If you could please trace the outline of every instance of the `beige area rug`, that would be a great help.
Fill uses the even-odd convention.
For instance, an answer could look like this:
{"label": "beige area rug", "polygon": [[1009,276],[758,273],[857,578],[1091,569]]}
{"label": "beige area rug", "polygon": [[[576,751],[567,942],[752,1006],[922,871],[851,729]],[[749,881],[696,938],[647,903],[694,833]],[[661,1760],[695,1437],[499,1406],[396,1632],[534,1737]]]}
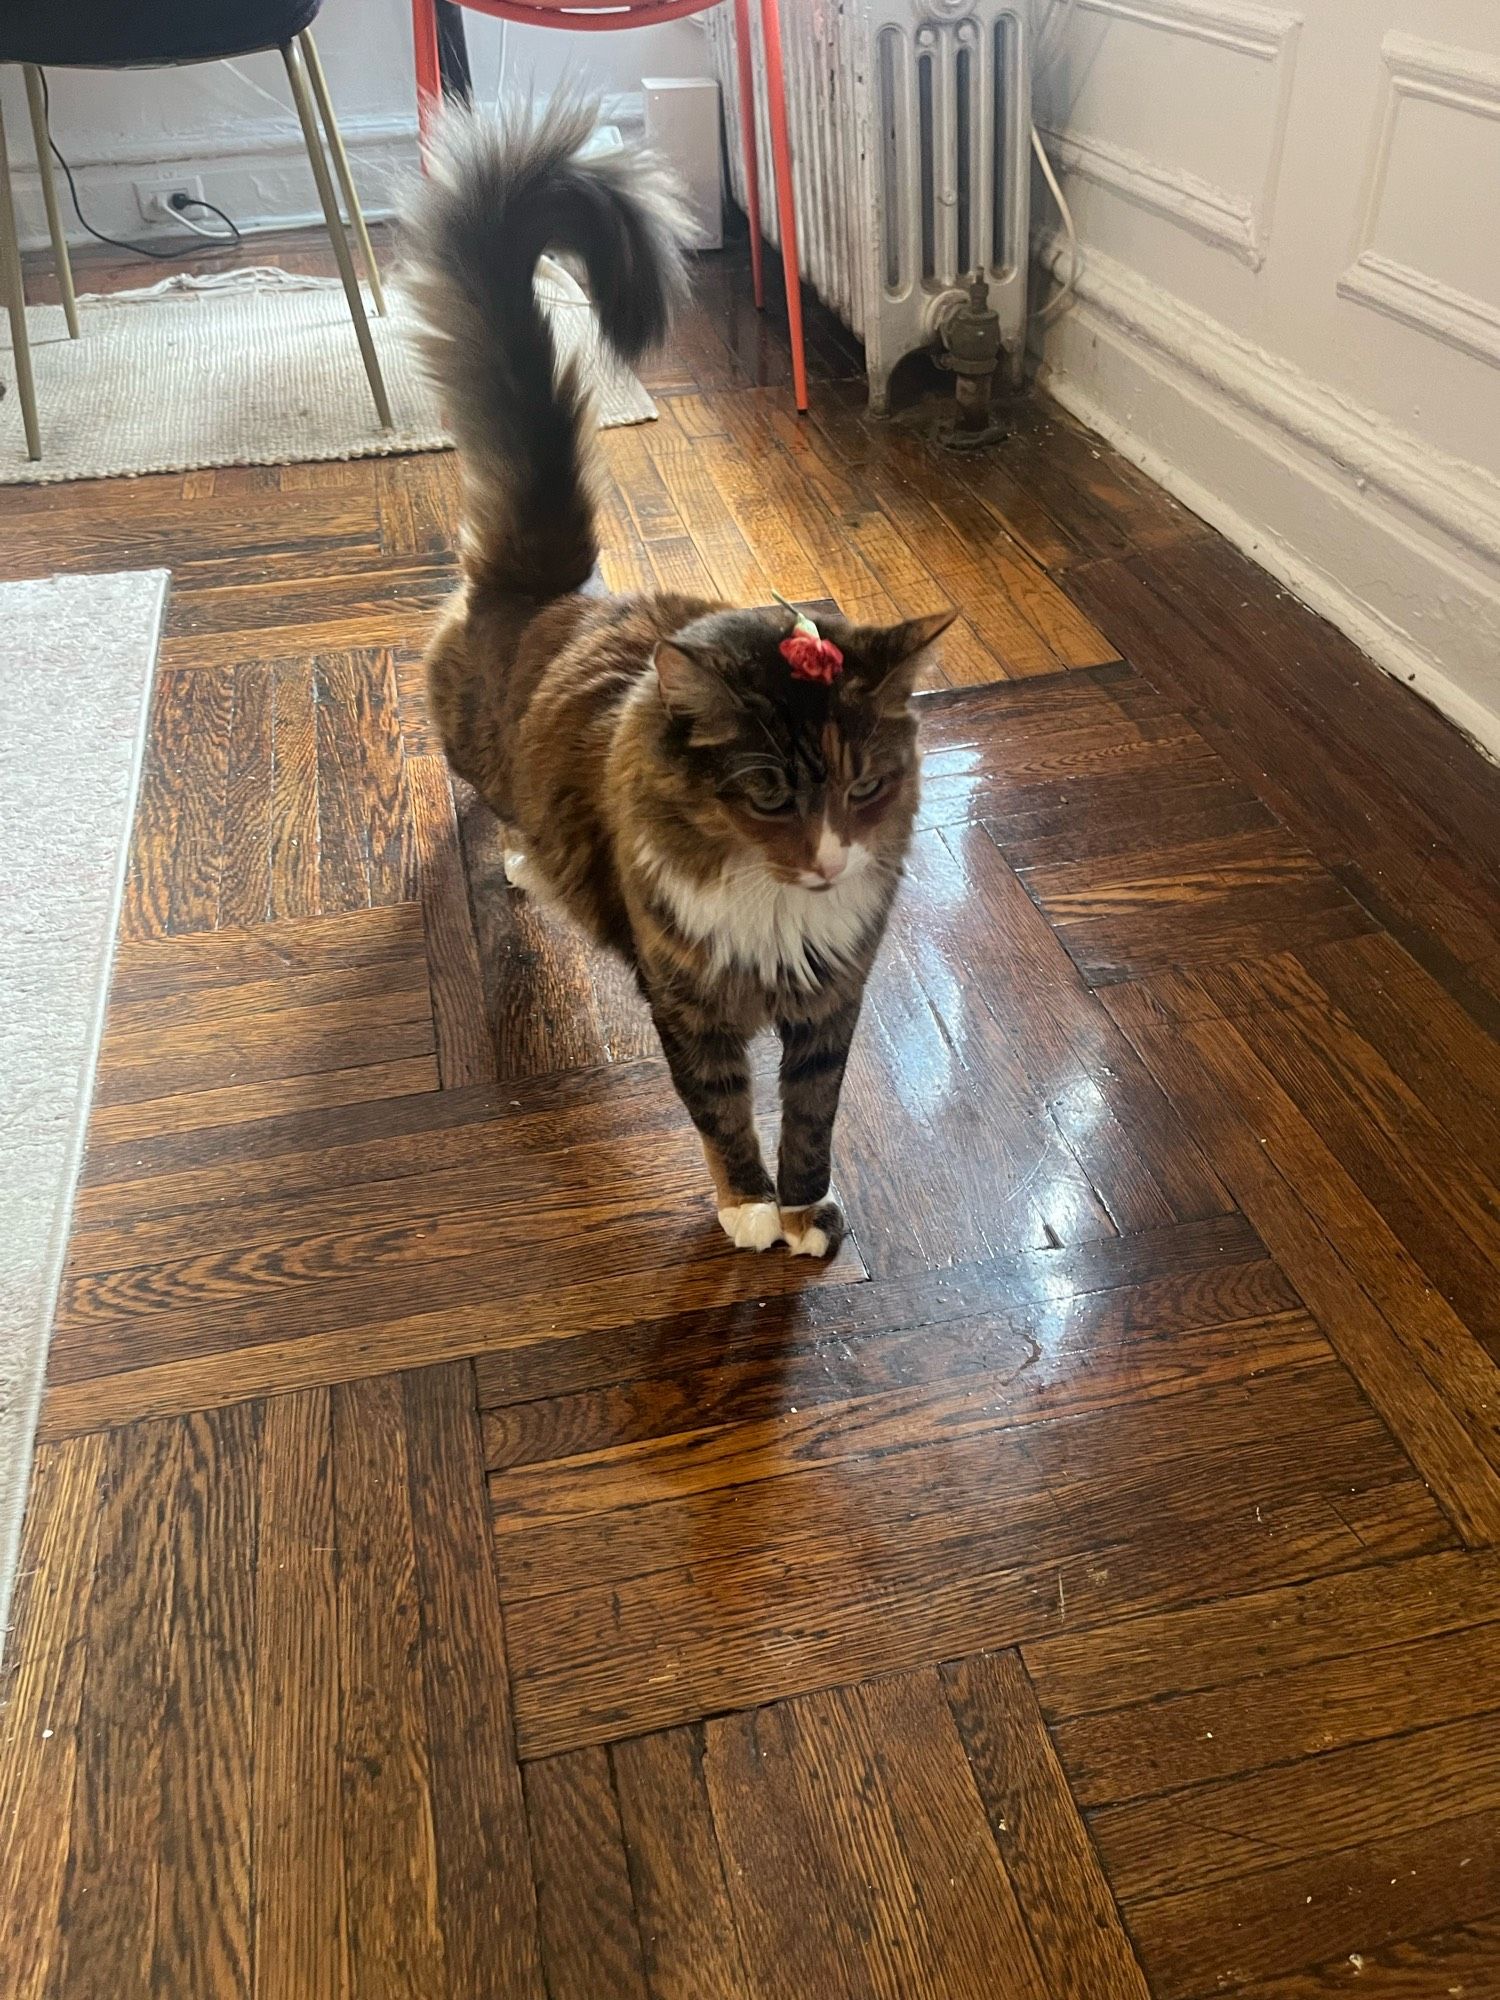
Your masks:
{"label": "beige area rug", "polygon": [[45,1358],[65,1250],[99,1044],[168,575],[156,571],[0,584],[0,850],[6,861],[0,900],[0,1649],[3,1642]]}
{"label": "beige area rug", "polygon": [[[202,278],[182,275],[140,292],[80,298],[81,340],[69,341],[60,307],[33,307],[27,312],[44,447],[41,462],[27,461],[7,324],[0,339],[0,484],[26,484],[241,464],[274,464],[361,457],[440,448],[448,444],[435,395],[422,377],[409,337],[410,320],[394,290],[389,319],[370,317],[396,424],[388,433],[378,425],[344,295],[336,282],[301,278],[269,267]],[[657,410],[637,379],[602,352],[592,309],[571,276],[546,259],[538,270],[538,291],[552,316],[560,354],[583,350],[593,377],[600,424],[607,427],[650,421]]]}

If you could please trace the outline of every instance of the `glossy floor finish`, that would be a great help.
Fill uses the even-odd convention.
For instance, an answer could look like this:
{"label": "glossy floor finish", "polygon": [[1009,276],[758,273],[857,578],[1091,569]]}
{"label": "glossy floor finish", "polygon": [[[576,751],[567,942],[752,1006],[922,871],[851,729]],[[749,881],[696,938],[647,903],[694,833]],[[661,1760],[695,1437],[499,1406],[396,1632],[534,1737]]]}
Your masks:
{"label": "glossy floor finish", "polygon": [[7,1990],[30,2000],[528,1996],[528,2000],[1204,2000],[1500,1994],[1500,923],[1500,773],[1141,477],[1042,403],[976,460],[861,419],[851,351],[820,317],[812,419],[790,415],[784,349],[730,257],[704,262],[696,306],[650,381],[662,422],[604,438],[609,580],[838,601],[870,616],[962,604],[942,684],[925,695],[926,800],[909,882],[855,1050],[836,1165],[854,1236],[830,1269],[729,1250],[639,1004],[618,970],[503,887],[494,823],[449,782],[421,706],[419,644],[452,572],[454,468],[442,458],[210,474],[0,496],[6,574],[169,564],[175,580],[97,1106],[51,1369],[0,1741],[0,1888]]}

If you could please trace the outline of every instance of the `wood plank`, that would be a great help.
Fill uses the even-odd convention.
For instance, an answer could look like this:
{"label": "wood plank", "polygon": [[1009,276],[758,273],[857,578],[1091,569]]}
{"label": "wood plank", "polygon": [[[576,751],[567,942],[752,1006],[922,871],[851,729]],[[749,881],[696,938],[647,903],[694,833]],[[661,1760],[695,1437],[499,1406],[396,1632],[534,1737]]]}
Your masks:
{"label": "wood plank", "polygon": [[[1027,1471],[1000,1461],[997,1436],[940,1452],[892,1452],[871,1471],[840,1465],[835,1481],[815,1470],[741,1491],[738,1553],[720,1555],[694,1524],[692,1565],[510,1602],[507,1620],[523,1754],[543,1754],[961,1653],[1036,1638],[1065,1621],[1088,1624],[1358,1563],[1370,1552],[1320,1498],[1287,1499],[1283,1526],[1277,1493],[1333,1493],[1331,1471],[1378,1449],[1373,1428],[1360,1428],[1343,1447],[1322,1424],[1275,1448],[1265,1444],[1261,1410],[1254,1444],[1247,1440],[1234,1504],[1228,1498],[1233,1447],[1220,1443],[1207,1490],[1217,1525],[1212,1552],[1172,1528],[1173,1509],[1202,1504],[1175,1498],[1188,1476],[1181,1465],[1132,1492],[1138,1513],[1107,1530],[1100,1512],[1129,1482],[1103,1487],[1087,1521],[1057,1520],[1054,1490],[1039,1485],[1038,1451],[1079,1439],[1094,1418],[1061,1419],[1026,1433]],[[1259,1400],[1260,1384],[1245,1384],[1206,1421],[1223,1421]],[[926,1459],[927,1489],[913,1507],[901,1476]],[[1173,1426],[1199,1421],[1187,1404],[1173,1402]],[[1317,1467],[1304,1464],[1313,1434],[1326,1457]],[[829,1487],[845,1501],[841,1519],[829,1506]],[[1113,1451],[1116,1465],[1130,1463],[1132,1447]],[[1127,1417],[1112,1412],[1107,1428],[1118,1433]]]}
{"label": "wood plank", "polygon": [[255,1657],[254,1552],[258,1536],[258,1409],[242,1405],[187,1418],[181,1425],[181,1471],[167,1510],[173,1537],[172,1653],[160,1751],[163,1804],[162,1843],[156,1903],[152,1985],[156,1992],[206,1991],[218,1996],[251,1995],[251,1923],[252,1721]]}
{"label": "wood plank", "polygon": [[[334,1506],[338,1548],[338,1635],[340,1670],[343,1859],[347,1916],[348,1988],[354,1994],[405,1999],[446,1990],[446,1968],[428,1742],[417,1554],[410,1501],[410,1473],[401,1382],[395,1377],[340,1386],[333,1391]],[[400,1844],[392,1844],[392,1828],[401,1828]]]}
{"label": "wood plank", "polygon": [[346,1913],[341,1785],[337,1549],[333,1485],[332,1413],[330,1392],[322,1388],[267,1401],[262,1416],[257,1579],[252,1844],[255,1872],[253,1960],[256,2000],[273,2000],[290,1993],[344,1995]]}
{"label": "wood plank", "polygon": [[549,2000],[597,2000],[602,1993],[619,2000],[649,2000],[618,1806],[604,1749],[586,1749],[526,1766],[525,1784],[542,1946]]}
{"label": "wood plank", "polygon": [[[768,1996],[800,1993],[956,2000],[993,1992],[994,1966],[1003,1962],[1013,1991],[1039,2000],[1046,1990],[935,1677],[925,1674],[799,1699],[771,1713],[712,1720],[707,1727],[706,1773],[716,1821],[730,1858],[729,1881],[757,1991]],[[802,1861],[808,1852],[819,1857],[815,1876]]]}
{"label": "wood plank", "polygon": [[975,828],[919,836],[909,866],[909,888],[897,912],[896,931],[936,978],[960,907],[970,914],[967,967],[989,1013],[1008,1036],[1055,1125],[1117,1227],[1128,1232],[1227,1211],[1233,1204],[1134,1051],[1082,979],[992,840]]}
{"label": "wood plank", "polygon": [[163,671],[159,659],[146,729],[144,756],[125,874],[119,929],[122,940],[155,939],[169,930],[171,901],[171,858],[174,851],[181,806],[180,774],[174,760],[164,751],[183,700],[182,677]]}
{"label": "wood plank", "polygon": [[322,911],[319,796],[314,684],[311,667],[302,663],[278,662],[272,678],[273,769],[271,798],[270,917],[277,918],[305,917]]}
{"label": "wood plank", "polygon": [[1090,1815],[1090,1830],[1118,1895],[1127,1901],[1200,1890],[1221,1879],[1236,1879],[1257,1869],[1438,1825],[1469,1813],[1500,1811],[1500,1715],[1492,1711],[1416,1732],[1405,1738],[1358,1743],[1299,1761],[1197,1786],[1187,1793],[1104,1808]]}
{"label": "wood plank", "polygon": [[92,1993],[105,1967],[114,1993],[141,2000],[158,1991],[153,1967],[161,1856],[166,1826],[163,1738],[170,1694],[176,1529],[171,1507],[179,1488],[182,1442],[179,1424],[149,1424],[111,1438],[106,1447],[94,1583],[79,1648],[87,1665],[79,1714],[70,1842],[52,1990],[63,2000]]}
{"label": "wood plank", "polygon": [[89,1623],[100,1518],[99,1496],[106,1455],[105,1440],[98,1436],[37,1451],[15,1584],[0,1723],[0,1929],[16,2000],[41,2000],[55,1990],[50,1977],[60,1948],[59,1916],[66,1883],[80,1743],[79,1728],[86,1660],[77,1636]]}
{"label": "wood plank", "polygon": [[[835,1341],[828,1325],[770,1327],[754,1345],[740,1339],[712,1359],[673,1356],[644,1379],[527,1401],[506,1364],[491,1356],[482,1367],[483,1392],[508,1399],[484,1416],[486,1462],[491,1469],[560,1460],[690,1433],[707,1453],[712,1432],[726,1426],[760,1425],[757,1469],[793,1427],[770,1428],[790,1412],[809,1419],[803,1440],[816,1422],[810,1413],[850,1399],[947,1382],[977,1393],[983,1380],[1004,1384],[998,1399],[1013,1420],[1022,1410],[1107,1400],[1115,1360],[1139,1374],[1135,1401],[1166,1390],[1168,1352],[1180,1367],[1179,1382],[1194,1368],[1232,1370],[1236,1351],[1256,1341],[1307,1358],[1323,1345],[1309,1321],[1268,1323],[1278,1306],[1278,1275],[1269,1263],[1225,1272],[1225,1288],[1183,1286],[1174,1276],[1121,1291],[1090,1294],[1057,1311],[1037,1373],[1005,1370],[1005,1359],[1024,1360],[1036,1338],[1036,1319],[999,1301],[984,1315],[918,1323],[889,1329],[857,1321]],[[1250,1311],[1215,1338],[1194,1342],[1194,1330],[1264,1298],[1271,1312]],[[870,1318],[904,1318],[898,1295],[883,1313],[875,1301]],[[876,1282],[859,1293],[899,1290]]]}
{"label": "wood plank", "polygon": [[587,1328],[558,1336],[542,1350],[518,1346],[477,1364],[481,1406],[488,1411],[516,1403],[612,1391],[636,1383],[661,1384],[668,1407],[673,1380],[695,1378],[692,1408],[703,1409],[736,1395],[734,1369],[772,1361],[788,1370],[787,1389],[800,1397],[814,1385],[798,1377],[798,1355],[805,1350],[809,1368],[830,1366],[827,1356],[842,1350],[859,1379],[875,1379],[882,1365],[903,1381],[898,1360],[865,1362],[850,1349],[872,1336],[924,1329],[941,1346],[940,1326],[954,1321],[1015,1321],[1062,1339],[1068,1316],[1093,1293],[1146,1286],[1150,1300],[1142,1326],[1155,1315],[1163,1327],[1222,1323],[1280,1312],[1299,1303],[1242,1216],[1123,1237],[1093,1239],[1067,1249],[1033,1252],[872,1283],[821,1288],[780,1300],[769,1298],[751,1311],[738,1304],[678,1311],[658,1322],[644,1320],[613,1333]]}
{"label": "wood plank", "polygon": [[1500,1624],[1494,1624],[1258,1675],[1251,1680],[1055,1725],[1054,1740],[1075,1797],[1082,1806],[1106,1805],[1249,1773],[1266,1764],[1320,1756],[1332,1750],[1473,1717],[1494,1706],[1500,1679]]}
{"label": "wood plank", "polygon": [[541,1966],[521,1781],[515,1761],[500,1610],[490,1556],[471,1368],[455,1364],[404,1377],[407,1468],[419,1578],[423,1643],[422,1678],[445,1967],[444,1994],[454,2000],[489,2000],[492,1995],[542,2000],[546,1987]]}
{"label": "wood plank", "polygon": [[993,1833],[1031,1932],[1049,1992],[1062,2000],[1148,2000],[1148,1987],[1051,1744],[1031,1685],[1017,1654],[1008,1652],[968,1658],[943,1668],[943,1680]]}
{"label": "wood plank", "polygon": [[1500,1192],[1475,1161],[1456,1148],[1452,1132],[1438,1120],[1364,1039],[1322,1007],[1247,1012],[1236,1029],[1415,1262],[1462,1320],[1496,1355],[1500,1355],[1500,1300],[1494,1274],[1500,1267]]}
{"label": "wood plank", "polygon": [[1224,1990],[1227,1982],[1293,1972],[1316,1961],[1342,1959],[1346,1980],[1359,1973],[1351,1958],[1373,1956],[1395,1941],[1466,1925],[1493,1912],[1500,1889],[1500,1813],[1484,1811],[1385,1838],[1128,1907],[1132,1931],[1155,1995],[1172,2000]]}
{"label": "wood plank", "polygon": [[[1240,644],[1210,645],[1191,621],[1191,601],[1159,592],[1151,565],[1113,562],[1085,566],[1069,578],[1077,596],[1104,629],[1153,681],[1177,699],[1228,765],[1253,788],[1440,981],[1497,1020],[1500,967],[1491,887],[1474,879],[1456,852],[1437,839],[1413,838],[1411,810],[1386,808],[1365,784],[1380,782],[1325,753],[1326,729],[1290,686],[1265,684],[1272,665],[1265,653],[1242,666]],[[1389,761],[1399,766],[1409,692],[1366,676],[1361,708],[1378,703]],[[1310,657],[1304,658],[1305,674],[1321,671]]]}
{"label": "wood plank", "polygon": [[229,745],[217,925],[238,927],[263,923],[271,910],[272,809],[275,786],[274,701],[274,670],[263,667],[243,667],[234,672],[234,710]]}
{"label": "wood plank", "polygon": [[1216,1167],[1467,1540],[1480,1545],[1500,1535],[1500,1479],[1492,1428],[1496,1365],[1444,1304],[1412,1277],[1398,1243],[1228,1022],[1214,1021],[1165,1029],[1152,1024],[1140,1000],[1122,995],[1115,1012],[1166,1089],[1194,1124]]}
{"label": "wood plank", "polygon": [[410,758],[405,767],[418,884],[426,932],[434,1022],[443,1087],[450,1088],[493,1080],[496,1072],[493,1045],[485,1015],[483,987],[460,850],[456,812],[445,766],[433,758]]}
{"label": "wood plank", "polygon": [[160,1031],[129,1027],[107,1034],[99,1062],[97,1100],[105,1108],[363,1065],[373,1051],[389,1062],[427,1054],[436,1046],[428,993],[399,986],[394,990],[299,1005],[292,1004],[237,1019],[231,1041],[220,1021],[184,1019]]}
{"label": "wood plank", "polygon": [[1500,1175],[1500,1053],[1495,1043],[1423,968],[1390,937],[1379,934],[1314,949],[1304,961],[1316,984],[1469,1155],[1492,1180]]}
{"label": "wood plank", "polygon": [[1024,1658],[1049,1720],[1055,1723],[1121,1705],[1167,1699],[1268,1670],[1291,1671],[1327,1658],[1387,1645],[1400,1646],[1494,1622],[1500,1615],[1500,1559],[1491,1552],[1442,1551],[1397,1566],[1361,1569],[1088,1632],[1059,1634],[1025,1647]]}
{"label": "wood plank", "polygon": [[1082,1169],[1050,1122],[1011,1042],[974,988],[960,982],[945,962],[915,962],[899,935],[889,939],[867,992],[864,1018],[851,1053],[842,1118],[835,1141],[835,1171],[863,1252],[877,1276],[1025,1248],[1069,1243],[1112,1233],[1114,1226]]}
{"label": "wood plank", "polygon": [[1483,1918],[1478,1921],[1364,1948],[1355,1954],[1342,1953],[1319,1964],[1250,1981],[1235,1988],[1235,2000],[1324,2000],[1349,1991],[1351,1972],[1358,1974],[1361,2000],[1424,2000],[1425,1994],[1482,1994],[1500,1986],[1500,1919]]}
{"label": "wood plank", "polygon": [[381,546],[387,555],[421,557],[448,554],[457,548],[459,532],[460,476],[456,455],[423,453],[375,460],[375,485]]}
{"label": "wood plank", "polygon": [[162,1138],[210,1131],[218,1135],[247,1121],[270,1120],[309,1109],[322,1110],[356,1103],[436,1090],[440,1083],[436,1057],[430,1054],[382,1063],[364,1064],[240,1085],[190,1091],[170,1097],[136,1100],[96,1109],[90,1117],[90,1141],[104,1162],[115,1147],[131,1152]]}
{"label": "wood plank", "polygon": [[409,901],[380,910],[301,919],[176,938],[157,937],[122,942],[115,959],[110,1002],[158,999],[203,986],[223,986],[341,969],[383,965],[422,953],[423,943],[421,905]]}
{"label": "wood plank", "polygon": [[1312,1321],[1290,1314],[1277,1326],[1256,1323],[1196,1342],[1180,1335],[1161,1342],[1155,1355],[1131,1341],[1115,1366],[1088,1329],[1074,1350],[1041,1364],[1034,1339],[1015,1325],[962,1322],[948,1331],[959,1350],[951,1376],[940,1367],[910,1385],[795,1406],[758,1419],[736,1412],[726,1423],[705,1410],[684,1430],[581,1450],[569,1437],[559,1458],[505,1463],[505,1430],[492,1422],[486,1426],[486,1461],[506,1466],[491,1485],[502,1534],[522,1534],[528,1526],[598,1515],[662,1498],[787,1477],[809,1466],[863,1460],[895,1447],[905,1450],[1060,1415],[1183,1392],[1197,1383],[1236,1377],[1254,1366],[1251,1350],[1269,1366],[1322,1360],[1327,1348]]}
{"label": "wood plank", "polygon": [[[683,1494],[672,1484],[672,1467],[692,1450],[693,1431],[663,1441],[664,1478],[652,1481],[656,1451],[638,1447],[602,1457],[597,1480],[606,1488],[635,1466],[640,1480],[627,1512],[570,1510],[561,1516],[511,1514],[503,1505],[511,1479],[496,1478],[496,1557],[507,1598],[545,1595],[647,1576],[691,1559],[783,1551],[807,1538],[867,1530],[869,1549],[884,1559],[883,1525],[897,1522],[914,1547],[931,1541],[961,1559],[961,1527],[974,1520],[984,1526],[985,1495],[1009,1488],[1013,1519],[989,1525],[981,1546],[1008,1559],[1024,1520],[1073,1547],[1085,1490],[1104,1493],[1108,1510],[1093,1523],[1096,1534],[1112,1539],[1104,1521],[1119,1518],[1119,1534],[1129,1538],[1142,1526],[1125,1511],[1127,1494],[1144,1506],[1158,1504],[1170,1462],[1181,1484],[1168,1510],[1185,1520],[1199,1505],[1216,1451],[1239,1450],[1246,1481],[1267,1481],[1281,1494],[1326,1490],[1324,1476],[1337,1462],[1352,1488],[1402,1479],[1403,1461],[1338,1372],[1302,1360],[1283,1378],[1244,1382],[1245,1359],[1216,1380],[1210,1374],[1186,1402],[1110,1403],[1041,1421],[1008,1422],[1003,1409],[967,1436],[872,1458],[841,1456],[832,1426],[821,1464],[813,1446],[807,1463],[770,1451],[735,1467],[732,1436],[706,1432],[710,1462],[714,1445],[744,1477],[716,1482],[712,1469]],[[1312,1420],[1325,1424],[1327,1463],[1315,1467],[1298,1464],[1289,1442]],[[1178,1422],[1201,1421],[1220,1427],[1212,1445],[1180,1444],[1171,1426],[1174,1407]],[[1452,1543],[1435,1504],[1418,1509],[1433,1536],[1427,1546]],[[1047,1463],[1068,1474],[1068,1497],[1062,1501],[1041,1482]],[[1110,1439],[1114,1439],[1114,1488],[1109,1488]],[[816,1563],[817,1547],[796,1551]],[[757,1473],[778,1483],[768,1492]],[[936,1518],[947,1512],[952,1534]]]}
{"label": "wood plank", "polygon": [[614,1744],[610,1759],[631,1874],[646,1976],[652,2000],[695,2000],[709,1992],[718,2000],[753,2000],[754,1990],[746,1973],[706,1783],[703,1731],[693,1727]]}
{"label": "wood plank", "polygon": [[173,711],[170,738],[156,737],[157,752],[172,758],[177,767],[178,808],[171,865],[170,929],[177,932],[216,928],[219,920],[231,740],[235,702],[235,675],[226,669],[184,676]]}
{"label": "wood plank", "polygon": [[343,571],[331,566],[320,575],[209,587],[174,594],[161,656],[166,670],[183,671],[305,658],[334,649],[424,644],[437,610],[452,590],[456,572],[448,559],[388,559],[383,566]]}

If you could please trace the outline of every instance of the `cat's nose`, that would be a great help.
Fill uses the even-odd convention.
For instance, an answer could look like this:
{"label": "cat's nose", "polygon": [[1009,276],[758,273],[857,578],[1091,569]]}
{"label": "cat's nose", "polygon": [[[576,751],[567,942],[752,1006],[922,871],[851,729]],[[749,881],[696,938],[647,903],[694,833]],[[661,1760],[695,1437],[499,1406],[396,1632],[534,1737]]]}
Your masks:
{"label": "cat's nose", "polygon": [[814,859],[812,872],[821,880],[830,883],[838,879],[844,872],[848,864],[849,850],[844,843],[825,831],[820,839]]}

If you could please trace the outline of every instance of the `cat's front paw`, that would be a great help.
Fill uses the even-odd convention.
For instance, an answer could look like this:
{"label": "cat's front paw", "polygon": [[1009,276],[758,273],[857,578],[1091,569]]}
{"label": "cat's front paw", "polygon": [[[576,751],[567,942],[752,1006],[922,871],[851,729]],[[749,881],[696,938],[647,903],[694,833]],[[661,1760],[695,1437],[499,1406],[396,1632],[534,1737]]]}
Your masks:
{"label": "cat's front paw", "polygon": [[720,1223],[736,1248],[764,1251],[780,1240],[782,1233],[781,1213],[775,1203],[767,1201],[749,1201],[738,1205],[721,1208],[717,1211]]}
{"label": "cat's front paw", "polygon": [[780,1232],[792,1254],[825,1259],[838,1248],[846,1232],[845,1219],[837,1203],[831,1199],[803,1208],[782,1208],[779,1212]]}

